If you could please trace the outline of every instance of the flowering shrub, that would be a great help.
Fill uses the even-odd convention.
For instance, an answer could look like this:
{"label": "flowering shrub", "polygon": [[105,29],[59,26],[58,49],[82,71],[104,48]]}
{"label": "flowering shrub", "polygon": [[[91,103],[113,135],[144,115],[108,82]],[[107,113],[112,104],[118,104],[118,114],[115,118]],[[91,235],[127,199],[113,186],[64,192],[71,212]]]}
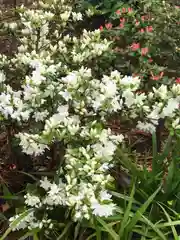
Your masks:
{"label": "flowering shrub", "polygon": [[[147,93],[141,91],[141,80],[137,77],[123,76],[116,70],[105,69],[108,74],[100,74],[104,66],[99,66],[100,72],[97,66],[104,59],[111,50],[109,41],[101,38],[100,30],[89,32],[84,30],[79,37],[70,31],[72,23],[83,19],[82,14],[76,11],[72,1],[54,0],[49,3],[41,1],[31,9],[27,9],[23,6],[19,9],[20,23],[10,23],[3,26],[4,31],[10,32],[17,36],[19,44],[17,53],[10,57],[0,55],[0,84],[1,89],[0,100],[0,110],[2,122],[15,122],[20,130],[16,135],[23,152],[34,157],[41,155],[55,143],[61,142],[66,152],[61,160],[61,164],[53,180],[43,179],[25,195],[25,209],[23,214],[18,214],[10,219],[13,230],[26,229],[39,229],[58,228],[58,222],[53,218],[51,213],[54,209],[65,208],[67,215],[72,217],[73,221],[91,220],[93,216],[108,217],[116,211],[116,206],[108,190],[108,185],[112,183],[113,179],[109,172],[115,161],[116,150],[123,147],[124,136],[115,134],[107,125],[108,119],[115,114],[127,121],[132,120],[137,123],[137,128],[153,133],[160,119],[165,119],[167,127],[173,131],[180,129],[179,111],[180,97],[180,85],[176,84],[170,86],[162,85]],[[145,48],[142,55],[146,54]],[[134,44],[133,48],[138,48]]]}
{"label": "flowering shrub", "polygon": [[166,1],[157,1],[159,0],[152,1],[144,0],[141,6],[139,2],[139,9],[134,9],[125,4],[122,8],[116,10],[116,12],[112,14],[111,21],[106,23],[105,26],[100,26],[101,31],[103,30],[104,35],[114,41],[114,48],[116,56],[116,67],[123,73],[138,74],[144,81],[147,90],[152,85],[157,85],[158,81],[162,84],[168,84],[172,82],[172,78],[178,78],[180,73],[179,66],[179,38],[178,29],[179,25],[180,11],[178,7],[170,4]]}

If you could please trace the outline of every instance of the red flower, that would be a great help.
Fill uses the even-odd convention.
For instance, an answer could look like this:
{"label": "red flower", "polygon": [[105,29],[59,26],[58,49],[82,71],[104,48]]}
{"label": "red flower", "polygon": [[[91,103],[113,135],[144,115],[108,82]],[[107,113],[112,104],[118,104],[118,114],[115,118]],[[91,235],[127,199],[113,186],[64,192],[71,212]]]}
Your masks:
{"label": "red flower", "polygon": [[105,23],[105,27],[108,29],[111,29],[112,28],[112,24],[111,23],[107,23],[106,25]]}
{"label": "red flower", "polygon": [[145,48],[142,48],[141,51],[141,55],[143,56],[147,54],[149,50],[146,46]]}
{"label": "red flower", "polygon": [[147,32],[152,32],[153,31],[153,27],[151,26],[147,26],[146,29]]}
{"label": "red flower", "polygon": [[125,18],[120,18],[120,22],[123,23],[125,22]]}
{"label": "red flower", "polygon": [[145,20],[145,16],[141,16],[141,20],[144,21]]}
{"label": "red flower", "polygon": [[134,51],[138,50],[140,47],[140,43],[133,43],[131,46],[131,50]]}
{"label": "red flower", "polygon": [[103,29],[103,26],[102,25],[99,27],[100,31],[104,30]]}
{"label": "red flower", "polygon": [[121,12],[122,11],[118,10],[117,9],[116,14],[120,15],[118,14],[121,14]]}
{"label": "red flower", "polygon": [[156,75],[155,77],[151,71],[152,78],[151,76],[151,79],[157,81],[161,79],[163,77],[164,73],[165,72],[161,72],[160,75]]}
{"label": "red flower", "polygon": [[136,19],[135,26],[137,26],[141,23],[137,20]]}
{"label": "red flower", "polygon": [[144,33],[144,29],[142,27],[140,30],[141,33]]}
{"label": "red flower", "polygon": [[10,164],[9,167],[10,170],[15,170],[16,169],[16,165],[14,164]]}
{"label": "red flower", "polygon": [[159,80],[159,76],[155,76],[151,77],[152,80],[157,81]]}
{"label": "red flower", "polygon": [[164,72],[161,72],[160,74],[160,78],[162,78],[164,74]]}
{"label": "red flower", "polygon": [[122,12],[125,13],[126,13],[126,8],[122,8]]}
{"label": "red flower", "polygon": [[119,27],[122,29],[123,27],[124,29],[124,23],[120,23]]}
{"label": "red flower", "polygon": [[175,82],[178,84],[180,84],[180,78],[177,78]]}
{"label": "red flower", "polygon": [[130,13],[134,11],[133,10],[132,8],[128,8],[128,12]]}
{"label": "red flower", "polygon": [[154,59],[150,58],[148,60],[149,63],[153,62],[153,60]]}

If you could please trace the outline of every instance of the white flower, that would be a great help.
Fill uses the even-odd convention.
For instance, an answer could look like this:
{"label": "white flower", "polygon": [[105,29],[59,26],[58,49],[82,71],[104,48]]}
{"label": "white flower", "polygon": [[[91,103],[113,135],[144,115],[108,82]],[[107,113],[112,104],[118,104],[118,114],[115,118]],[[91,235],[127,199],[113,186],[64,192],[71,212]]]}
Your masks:
{"label": "white flower", "polygon": [[46,121],[45,130],[47,131],[51,130],[51,129],[56,127],[66,120],[66,116],[67,117],[69,113],[68,112],[68,106],[66,105],[61,105],[63,106],[59,106],[57,110],[59,112],[55,114],[50,118],[50,119]]}
{"label": "white flower", "polygon": [[176,120],[172,122],[172,127],[175,129],[180,129],[180,119],[176,119]]}
{"label": "white flower", "polygon": [[99,169],[100,171],[104,171],[103,172],[108,170],[113,167],[113,164],[105,163],[103,163]]}
{"label": "white flower", "polygon": [[48,193],[50,195],[54,195],[58,193],[59,191],[58,184],[57,186],[54,182],[53,185],[52,183],[50,189]]}
{"label": "white flower", "polygon": [[25,203],[29,206],[34,207],[39,207],[40,203],[41,203],[40,198],[34,195],[30,195],[29,193],[24,196],[26,200],[25,199]]}
{"label": "white flower", "polygon": [[40,155],[44,152],[47,147],[48,149],[47,145],[39,143],[38,142],[38,137],[40,136],[32,136],[26,133],[20,133],[16,135],[16,136],[20,138],[20,145],[25,153],[30,155],[34,154],[36,156]]}
{"label": "white flower", "polygon": [[72,12],[72,16],[74,21],[78,21],[82,20],[82,14],[79,12],[80,13]]}
{"label": "white flower", "polygon": [[135,100],[135,104],[137,104],[139,106],[143,106],[144,104],[144,100],[147,98],[144,93],[142,94],[136,95]]}
{"label": "white flower", "polygon": [[35,85],[40,85],[45,79],[44,75],[43,77],[42,75],[40,67],[36,67],[36,69],[32,72],[32,76],[31,78],[27,77],[26,78],[26,82],[27,84],[31,84],[31,82]]}
{"label": "white flower", "polygon": [[179,94],[180,96],[180,84],[173,84],[171,88],[172,93],[178,96]]}
{"label": "white flower", "polygon": [[51,188],[52,184],[51,183],[47,178],[46,176],[43,180],[40,180],[40,187],[41,187],[45,190],[47,191]]}
{"label": "white flower", "polygon": [[113,97],[116,93],[117,90],[116,83],[112,80],[108,78],[110,77],[104,76],[102,80],[103,81],[103,85],[99,87],[102,87],[102,90],[104,94],[105,94],[107,98],[109,97]]}
{"label": "white flower", "polygon": [[31,111],[27,111],[29,110],[25,111],[23,113],[23,110],[20,114],[23,120],[27,121],[29,119]]}
{"label": "white flower", "polygon": [[92,147],[94,151],[97,156],[98,157],[102,158],[103,156],[106,160],[106,158],[110,158],[110,160],[112,156],[113,156],[116,149],[116,145],[112,142],[111,141],[107,141],[103,144],[98,143],[93,145]]}
{"label": "white flower", "polygon": [[9,23],[9,27],[11,30],[15,30],[17,27],[17,23],[15,22],[11,22],[13,23]]}
{"label": "white flower", "polygon": [[124,138],[125,137],[121,134],[117,135],[111,135],[109,138],[116,143],[120,143],[123,142]]}
{"label": "white flower", "polygon": [[138,77],[127,76],[123,77],[120,81],[120,84],[131,88],[134,90],[136,90],[138,87],[140,83],[140,79]]}
{"label": "white flower", "polygon": [[46,12],[48,11],[44,12],[44,16],[47,20],[51,20],[54,16],[54,13],[50,12]]}
{"label": "white flower", "polygon": [[159,118],[160,120],[160,116],[161,108],[160,107],[155,105],[153,108],[152,112],[150,112],[147,116],[147,118],[151,120],[151,122],[152,122],[157,125],[158,123]]}
{"label": "white flower", "polygon": [[5,75],[1,70],[0,75],[0,83],[3,83],[6,79]]}
{"label": "white flower", "polygon": [[110,201],[112,197],[111,193],[110,195],[106,190],[100,192],[100,197],[101,201],[105,201],[106,200]]}
{"label": "white flower", "polygon": [[163,108],[162,113],[162,117],[167,117],[165,116],[172,117],[173,115],[175,110],[179,108],[180,101],[178,100],[180,99],[170,98],[168,101],[167,105]]}
{"label": "white flower", "polygon": [[33,116],[34,117],[36,122],[43,121],[48,115],[49,114],[47,110],[46,110],[42,112],[35,112]]}
{"label": "white flower", "polygon": [[71,99],[72,99],[72,97],[70,93],[66,90],[64,91],[60,91],[59,94],[67,101]]}
{"label": "white flower", "polygon": [[101,109],[101,105],[102,107],[104,100],[105,102],[106,96],[104,94],[100,94],[96,96],[95,97],[95,93],[94,95],[95,99],[93,100],[92,101],[92,106],[96,112],[100,107]]}
{"label": "white flower", "polygon": [[138,121],[138,123],[136,127],[138,127],[136,128],[146,132],[153,133],[156,131],[156,127],[151,123]]}
{"label": "white flower", "polygon": [[93,210],[93,214],[100,217],[105,217],[112,216],[116,209],[116,205],[112,203],[106,204],[101,204],[97,202],[93,203],[92,203],[91,207]]}
{"label": "white flower", "polygon": [[31,34],[32,30],[33,29],[27,28],[25,28],[21,30],[22,34],[23,35],[27,35]]}
{"label": "white flower", "polygon": [[[104,129],[103,129],[99,136],[99,140],[103,143],[105,143],[106,142],[108,138],[111,133],[111,129],[106,129],[108,130]],[[95,128],[95,134],[93,135],[97,136],[97,132]]]}
{"label": "white flower", "polygon": [[86,15],[89,17],[93,16],[94,14],[94,12],[90,9],[89,9],[85,11]]}
{"label": "white flower", "polygon": [[67,21],[69,19],[70,13],[69,11],[65,11],[64,13],[60,14],[60,16],[63,21]]}
{"label": "white flower", "polygon": [[154,93],[162,99],[163,99],[163,100],[168,98],[168,90],[166,85],[161,85],[157,90],[154,86],[153,89]]}
{"label": "white flower", "polygon": [[10,218],[9,220],[10,222],[10,226],[11,226],[13,231],[17,231],[23,229],[25,229],[32,225],[36,219],[34,216],[34,212],[30,212],[30,213],[19,221],[18,222],[15,226],[14,226],[13,222],[17,220],[19,218],[21,218],[21,214],[17,215],[14,215],[16,216]]}
{"label": "white flower", "polygon": [[124,93],[122,95],[125,99],[125,104],[128,106],[126,107],[131,107],[135,102],[135,97],[133,92],[129,89],[126,90],[122,92]]}
{"label": "white flower", "polygon": [[69,113],[68,114],[68,110],[69,106],[67,105],[60,105],[57,109],[58,113],[63,117],[67,117]]}
{"label": "white flower", "polygon": [[65,77],[61,79],[63,80],[62,81],[71,85],[75,85],[77,83],[78,79],[77,75],[76,74],[72,72],[73,73],[71,73]]}

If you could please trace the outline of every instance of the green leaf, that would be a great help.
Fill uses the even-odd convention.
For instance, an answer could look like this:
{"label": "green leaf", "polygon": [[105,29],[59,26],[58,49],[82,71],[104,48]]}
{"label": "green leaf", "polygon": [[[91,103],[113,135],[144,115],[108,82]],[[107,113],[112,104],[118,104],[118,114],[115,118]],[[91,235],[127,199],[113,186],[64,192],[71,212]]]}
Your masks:
{"label": "green leaf", "polygon": [[[175,166],[174,160],[172,156],[172,160],[168,168],[168,173],[166,177],[165,186],[165,190],[166,194],[170,193],[173,189],[172,190],[173,181],[175,174],[177,174],[176,172],[177,170]],[[176,186],[178,185],[178,181],[176,181]]]}
{"label": "green leaf", "polygon": [[161,189],[162,186],[160,185],[159,187],[148,199],[136,212],[131,220],[131,221],[127,227],[127,232],[132,232],[134,227],[139,220],[142,216],[146,210],[152,202]]}
{"label": "green leaf", "polygon": [[153,229],[162,240],[167,240],[166,236],[162,233],[164,232],[161,232],[157,226],[158,225],[155,225],[148,219],[144,216],[142,214],[142,217],[147,224]]}
{"label": "green leaf", "polygon": [[131,208],[133,203],[135,191],[135,182],[133,182],[132,191],[131,189],[130,199],[125,212],[124,217],[121,223],[119,233],[119,237],[121,238],[123,236],[125,228],[126,228],[127,223],[129,219],[130,211],[131,213]]}
{"label": "green leaf", "polygon": [[[130,199],[130,197],[124,194],[122,194],[118,192],[110,191],[111,195],[120,199],[122,199],[126,201],[129,201]],[[134,199],[133,198],[133,203],[138,204],[140,205],[141,203],[137,201]]]}
{"label": "green leaf", "polygon": [[37,233],[34,233],[33,236],[33,240],[39,240]]}
{"label": "green leaf", "polygon": [[80,221],[79,224],[78,222],[75,228],[74,235],[74,240],[76,240],[79,234],[80,229],[81,225]]}
{"label": "green leaf", "polygon": [[16,196],[11,195],[13,196],[6,195],[8,196],[4,195],[2,196],[0,196],[1,199],[10,200],[20,200],[24,198]]}
{"label": "green leaf", "polygon": [[57,239],[58,240],[64,239],[65,235],[67,234],[69,230],[72,225],[72,222],[69,222],[66,226],[61,234]]}
{"label": "green leaf", "polygon": [[[17,240],[25,240],[29,237],[33,236],[33,235],[35,231],[34,229],[33,231],[29,231]],[[38,228],[37,233],[39,230]]]}
{"label": "green leaf", "polygon": [[[134,227],[133,232],[137,233],[142,236],[142,239],[140,240],[145,239],[146,239],[147,236],[150,240],[151,239],[154,237],[154,233],[151,232],[151,234],[149,233],[148,235],[148,230],[147,232],[147,233],[144,233],[144,231],[142,231],[136,228],[135,229]],[[148,227],[147,226],[143,226],[146,228],[147,231],[148,229]],[[142,229],[142,226],[141,227]]]}
{"label": "green leaf", "polygon": [[119,238],[116,232],[104,221],[99,217],[96,217],[97,221],[101,224],[108,233],[112,236],[113,240],[119,240]]}
{"label": "green leaf", "polygon": [[170,222],[166,223],[160,223],[156,225],[158,228],[162,228],[174,226],[179,226],[180,224],[180,220],[176,220],[178,221],[172,221],[169,223]]}
{"label": "green leaf", "polygon": [[158,158],[159,161],[162,162],[166,159],[170,152],[172,147],[172,137],[173,136],[169,135],[165,146],[163,150],[163,152]]}
{"label": "green leaf", "polygon": [[156,135],[154,132],[152,135],[152,145],[153,155],[152,166],[152,170],[153,174],[157,172],[158,167],[157,162],[157,157],[158,153],[157,148],[157,140]]}
{"label": "green leaf", "polygon": [[96,233],[94,233],[90,235],[87,239],[87,240],[91,240],[93,237],[93,240],[96,235]]}
{"label": "green leaf", "polygon": [[132,171],[133,176],[142,178],[142,173],[132,161],[133,160],[129,158],[127,154],[123,153],[119,148],[117,151],[117,157],[118,157],[117,161],[121,162],[123,166],[124,165],[131,173]]}
{"label": "green leaf", "polygon": [[3,191],[3,195],[12,196],[13,196],[11,192],[9,191],[8,187],[4,184],[2,184]]}
{"label": "green leaf", "polygon": [[[165,214],[169,223],[172,223],[172,221],[169,215],[165,209],[161,204],[158,204],[161,208]],[[177,232],[174,226],[172,225],[171,227],[174,238],[174,240],[178,240],[179,239],[178,236]]]}
{"label": "green leaf", "polygon": [[136,56],[136,52],[129,52],[128,55],[134,57]]}
{"label": "green leaf", "polygon": [[4,220],[8,220],[7,219],[4,214],[3,215],[0,211],[0,221]]}

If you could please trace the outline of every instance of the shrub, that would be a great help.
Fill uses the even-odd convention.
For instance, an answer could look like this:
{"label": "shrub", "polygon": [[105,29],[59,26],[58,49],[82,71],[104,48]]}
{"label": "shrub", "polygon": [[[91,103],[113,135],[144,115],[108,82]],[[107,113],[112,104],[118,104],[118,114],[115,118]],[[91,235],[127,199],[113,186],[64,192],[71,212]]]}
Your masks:
{"label": "shrub", "polygon": [[116,53],[115,64],[116,68],[120,70],[122,73],[137,74],[143,79],[146,91],[153,85],[162,84],[171,84],[175,78],[178,82],[180,72],[179,71],[179,36],[178,32],[180,12],[179,7],[169,4],[168,1],[161,1],[157,0],[153,1],[148,1],[146,0],[139,4],[139,7],[134,9],[131,6],[125,5],[115,11],[111,16],[111,21],[100,27],[101,30],[104,29],[103,33],[108,39],[108,37],[113,40],[115,55]]}
{"label": "shrub", "polygon": [[159,119],[164,119],[168,129],[177,135],[180,127],[179,119],[180,85],[175,83],[171,86],[162,85],[145,94],[141,92],[141,81],[138,77],[124,76],[110,65],[111,61],[111,43],[106,39],[101,39],[101,30],[89,31],[84,30],[80,33],[74,32],[73,27],[76,22],[82,20],[83,16],[80,12],[76,12],[76,5],[74,1],[54,0],[49,3],[45,1],[37,4],[30,10],[22,6],[19,10],[19,23],[4,24],[3,30],[15,35],[19,44],[18,51],[11,56],[0,55],[1,79],[0,110],[2,123],[15,126],[15,136],[18,140],[23,152],[35,158],[43,154],[57,144],[61,153],[61,157],[58,168],[53,179],[44,178],[32,186],[28,186],[23,207],[19,209],[16,215],[10,219],[10,228],[4,236],[11,230],[30,229],[29,234],[41,232],[43,237],[55,237],[57,232],[61,232],[61,221],[65,224],[67,220],[82,223],[82,221],[95,224],[96,220],[113,215],[118,209],[111,195],[108,190],[114,183],[109,171],[115,163],[118,149],[123,149],[123,135],[114,133],[108,126],[108,121],[112,116],[117,115],[123,120],[136,122],[138,128],[151,133],[155,132]]}

